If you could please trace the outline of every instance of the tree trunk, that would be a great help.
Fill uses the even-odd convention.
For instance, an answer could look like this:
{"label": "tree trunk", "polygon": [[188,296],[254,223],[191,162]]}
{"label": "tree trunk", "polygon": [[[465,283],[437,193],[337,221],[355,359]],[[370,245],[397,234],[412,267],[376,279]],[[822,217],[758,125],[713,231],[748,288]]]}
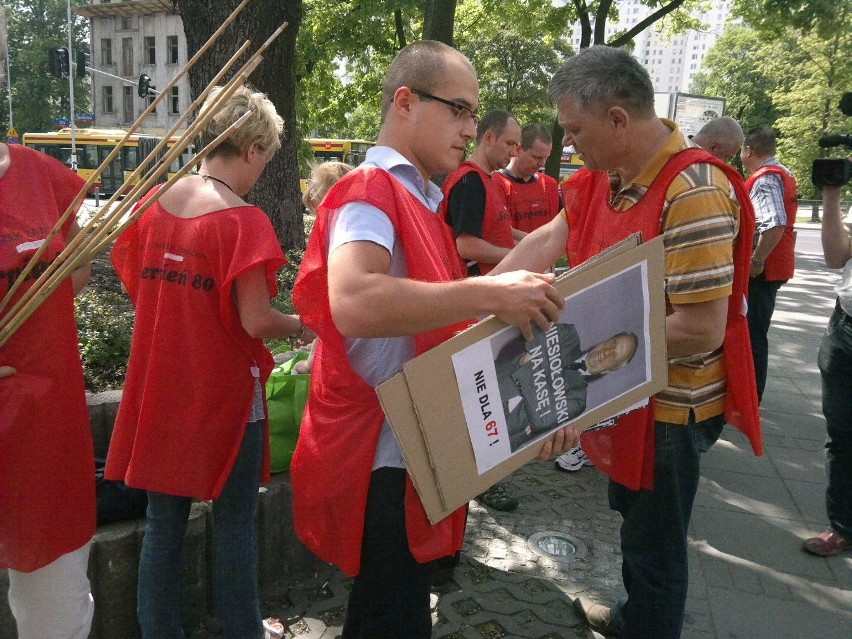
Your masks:
{"label": "tree trunk", "polygon": [[[193,101],[244,41],[251,39],[250,53],[254,51],[286,20],[290,25],[268,49],[262,62],[249,79],[251,86],[267,95],[284,119],[284,131],[281,150],[274,157],[246,199],[264,210],[270,218],[284,250],[305,247],[303,212],[299,182],[295,113],[296,78],[295,73],[295,44],[302,13],[302,0],[252,0],[229,29],[225,32],[190,71],[189,77]],[[193,55],[209,38],[238,4],[238,0],[221,0],[215,3],[204,0],[175,0],[183,21],[189,56]]]}
{"label": "tree trunk", "polygon": [[423,39],[437,40],[454,47],[453,37],[454,22],[457,0],[425,0],[424,12]]}
{"label": "tree trunk", "polygon": [[551,134],[553,143],[550,155],[546,161],[544,172],[548,175],[559,181],[560,177],[561,160],[563,147],[562,142],[564,131],[555,119],[553,125]]}

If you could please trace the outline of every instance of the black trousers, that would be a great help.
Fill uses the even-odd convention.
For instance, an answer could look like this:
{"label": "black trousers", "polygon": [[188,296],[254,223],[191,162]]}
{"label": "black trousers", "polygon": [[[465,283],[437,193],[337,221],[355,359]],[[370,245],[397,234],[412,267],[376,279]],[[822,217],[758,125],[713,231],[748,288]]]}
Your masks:
{"label": "black trousers", "polygon": [[765,388],[768,370],[768,333],[772,316],[774,312],[777,292],[784,281],[767,281],[763,273],[749,280],[748,320],[756,380],[758,398],[760,403]]}
{"label": "black trousers", "polygon": [[349,598],[341,639],[428,639],[431,635],[430,590],[437,562],[417,563],[410,551],[406,532],[405,515],[406,470],[394,468],[380,468],[373,471],[368,496],[362,547],[361,571],[354,581]]}

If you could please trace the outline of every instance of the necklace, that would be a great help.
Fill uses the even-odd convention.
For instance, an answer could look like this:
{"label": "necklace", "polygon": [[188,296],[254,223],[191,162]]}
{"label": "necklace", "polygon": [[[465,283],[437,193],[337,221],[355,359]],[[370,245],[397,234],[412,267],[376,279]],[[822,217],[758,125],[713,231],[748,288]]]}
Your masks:
{"label": "necklace", "polygon": [[219,183],[223,185],[229,189],[233,193],[234,193],[233,189],[223,180],[211,175],[205,174],[199,174],[205,181],[209,179]]}

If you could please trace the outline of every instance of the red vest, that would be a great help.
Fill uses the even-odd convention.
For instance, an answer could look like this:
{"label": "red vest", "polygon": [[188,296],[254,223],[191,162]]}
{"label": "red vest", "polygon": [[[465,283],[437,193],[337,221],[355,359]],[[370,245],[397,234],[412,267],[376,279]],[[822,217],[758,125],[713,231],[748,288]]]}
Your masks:
{"label": "red vest", "polygon": [[[262,340],[250,337],[242,326],[234,297],[234,284],[239,276],[258,265],[264,268],[270,298],[278,291],[274,272],[286,262],[268,217],[258,207],[246,206],[223,209],[192,218],[176,218],[164,210],[157,202],[118,238],[110,257],[137,310],[127,376],[108,455],[105,477],[125,480],[128,485],[153,491],[207,500],[217,498],[228,479],[243,439],[257,380],[264,384],[274,364]],[[265,446],[261,481],[269,481],[268,450]]]}
{"label": "red vest", "polygon": [[498,171],[493,174],[494,181],[501,189],[505,196],[510,215],[512,227],[527,233],[531,232],[549,222],[559,213],[559,189],[557,181],[543,173],[538,173],[533,181],[526,183],[519,182]]}
{"label": "red vest", "polygon": [[786,217],[786,224],[782,236],[765,261],[764,276],[767,281],[787,281],[793,277],[795,266],[795,233],[794,229],[798,206],[797,184],[793,175],[782,167],[775,165],[766,165],[759,168],[751,174],[745,184],[746,191],[750,193],[755,182],[762,174],[773,173],[779,175],[783,184],[783,195]]}
{"label": "red vest", "polygon": [[[293,488],[295,528],[300,538],[319,558],[337,565],[348,575],[359,574],[365,510],[374,456],[384,417],[376,392],[349,365],[344,338],[333,322],[328,297],[328,213],[350,202],[364,202],[382,210],[391,220],[406,256],[409,279],[437,282],[463,278],[451,231],[439,215],[428,209],[383,169],[363,168],[344,176],[329,192],[320,207],[294,288],[293,299],[304,323],[320,337],[311,382],[310,395],[290,471]],[[432,527],[409,476],[406,493],[406,522],[410,549],[419,563],[455,553],[462,546],[466,514],[464,507]],[[429,350],[467,326],[466,322],[415,335],[416,355]]]}
{"label": "red vest", "polygon": [[[698,163],[711,163],[724,170],[735,189],[741,206],[739,234],[734,247],[734,279],[728,308],[724,350],[728,379],[725,415],[727,420],[747,435],[756,455],[762,454],[760,423],[752,358],[742,356],[750,347],[747,321],[743,313],[747,291],[752,239],[754,228],[754,214],[739,174],[731,167],[699,148],[690,148],[673,155],[656,177],[641,200],[623,213],[610,208],[610,182],[607,172],[581,169],[562,187],[570,231],[566,249],[571,264],[578,264],[633,233],[641,231],[644,242],[659,235],[661,218],[667,190],[676,176],[688,166]],[[655,438],[653,398],[648,408],[634,411],[619,419],[616,426],[584,435],[583,447],[595,464],[612,479],[632,489],[652,488]],[[637,446],[637,442],[644,442],[644,447]]]}
{"label": "red vest", "polygon": [[[465,175],[473,171],[479,174],[485,189],[485,208],[483,212],[482,231],[482,239],[496,246],[507,248],[513,248],[515,244],[512,234],[512,227],[509,213],[504,195],[493,178],[472,161],[464,161],[458,169],[447,177],[442,189],[445,197],[441,204],[440,210],[442,217],[446,218],[450,192]],[[484,275],[491,271],[497,264],[479,263],[480,273]]]}
{"label": "red vest", "polygon": [[[92,536],[96,526],[93,446],[75,320],[71,279],[62,283],[0,349],[0,365],[14,366],[17,374],[0,379],[0,569],[9,568],[24,572],[31,572],[84,545]],[[10,165],[0,181],[0,298],[5,296],[14,280],[79,192],[85,182],[56,159],[19,145],[9,145]],[[62,250],[74,216],[70,217],[12,300],[16,301]]]}

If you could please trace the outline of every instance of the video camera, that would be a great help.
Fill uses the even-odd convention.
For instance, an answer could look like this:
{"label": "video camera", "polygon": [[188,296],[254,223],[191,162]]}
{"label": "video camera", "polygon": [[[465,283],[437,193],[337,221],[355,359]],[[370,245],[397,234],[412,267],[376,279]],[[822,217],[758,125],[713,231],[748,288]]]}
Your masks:
{"label": "video camera", "polygon": [[[826,186],[839,187],[843,186],[852,179],[852,162],[847,158],[821,158],[814,160],[812,168],[812,182],[816,187],[821,188]],[[818,143],[821,148],[831,148],[842,146],[852,149],[852,135],[848,134],[823,136]],[[852,116],[852,92],[847,92],[842,97],[838,107],[845,116]]]}

